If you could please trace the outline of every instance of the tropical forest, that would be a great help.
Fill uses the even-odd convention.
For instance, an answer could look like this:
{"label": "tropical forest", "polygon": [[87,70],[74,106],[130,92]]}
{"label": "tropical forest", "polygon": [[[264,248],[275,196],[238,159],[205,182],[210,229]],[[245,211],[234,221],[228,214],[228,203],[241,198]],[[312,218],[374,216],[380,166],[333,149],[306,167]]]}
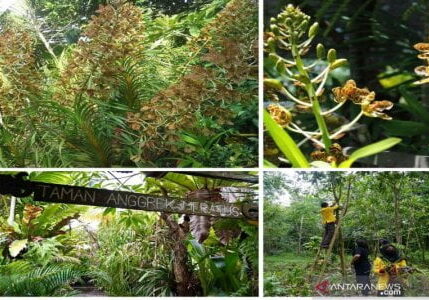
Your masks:
{"label": "tropical forest", "polygon": [[397,172],[393,171],[371,172],[359,171],[337,172],[317,171],[313,172],[296,171],[287,173],[277,172],[267,172],[264,176],[264,296],[374,296],[378,295],[391,296],[429,296],[429,199],[429,172]]}
{"label": "tropical forest", "polygon": [[265,167],[319,167],[334,168],[363,167],[420,168],[429,166],[429,128],[428,67],[429,39],[428,22],[429,2],[425,0],[399,1],[378,0],[356,1],[310,0],[288,1],[264,0],[264,147]]}
{"label": "tropical forest", "polygon": [[9,0],[0,2],[0,167],[234,167],[253,167],[257,165],[258,131],[258,71],[257,52],[258,10],[256,0],[191,0],[187,1],[133,0]]}
{"label": "tropical forest", "polygon": [[258,178],[255,172],[205,172],[198,173],[109,171],[97,172],[74,172],[47,171],[27,173],[2,172],[0,190],[0,296],[231,296],[258,296],[258,229],[257,210]]}

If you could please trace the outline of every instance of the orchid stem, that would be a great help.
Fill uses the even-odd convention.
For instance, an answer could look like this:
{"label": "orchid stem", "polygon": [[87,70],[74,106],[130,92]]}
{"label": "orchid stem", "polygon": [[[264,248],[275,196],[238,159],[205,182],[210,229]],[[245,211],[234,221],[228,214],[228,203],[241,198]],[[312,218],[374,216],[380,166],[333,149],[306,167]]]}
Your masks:
{"label": "orchid stem", "polygon": [[322,140],[327,153],[329,153],[329,149],[332,143],[326,123],[321,113],[322,113],[320,105],[318,100],[318,96],[315,94],[314,87],[312,83],[308,73],[304,68],[304,64],[299,54],[298,48],[295,43],[291,43],[292,45],[292,54],[296,63],[297,68],[301,75],[302,75],[309,81],[305,85],[305,89],[308,95],[310,100],[311,100],[313,113],[315,117],[320,131],[322,135]]}
{"label": "orchid stem", "polygon": [[337,105],[331,109],[327,111],[322,112],[323,117],[324,116],[330,114],[334,112],[343,106],[346,101],[342,101],[344,102],[341,102]]}
{"label": "orchid stem", "polygon": [[299,104],[307,107],[311,107],[312,105],[311,103],[305,102],[302,101],[293,96],[286,88],[284,88],[280,90],[280,93],[284,95],[295,102]]}
{"label": "orchid stem", "polygon": [[347,124],[342,126],[338,131],[333,133],[330,137],[332,139],[338,135],[351,129],[359,120],[363,115],[363,111],[361,111],[351,122]]}

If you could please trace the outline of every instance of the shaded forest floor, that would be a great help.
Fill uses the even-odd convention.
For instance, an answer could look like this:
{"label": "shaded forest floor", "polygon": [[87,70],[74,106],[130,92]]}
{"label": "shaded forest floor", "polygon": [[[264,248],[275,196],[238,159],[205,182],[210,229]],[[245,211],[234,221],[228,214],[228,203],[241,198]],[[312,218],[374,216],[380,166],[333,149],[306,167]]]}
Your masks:
{"label": "shaded forest floor", "polygon": [[74,290],[78,293],[73,297],[107,297],[108,295],[104,292],[98,289],[97,287],[93,286],[81,286],[79,287],[74,287]]}
{"label": "shaded forest floor", "polygon": [[[331,262],[327,267],[324,276],[320,278],[317,266],[310,283],[308,280],[308,276],[314,262],[315,253],[303,253],[299,255],[295,253],[286,252],[280,254],[264,256],[264,296],[319,296],[315,289],[317,283],[324,280],[328,280],[330,284],[346,284],[355,283],[355,272],[350,268],[351,255],[346,256],[346,276],[342,278],[339,257],[333,254]],[[422,272],[410,274],[407,278],[408,286],[405,293],[406,296],[429,296],[429,264],[417,264],[410,261],[410,265]],[[353,290],[338,290],[330,290],[329,295],[334,296],[355,296],[359,295],[357,291]],[[376,283],[376,278],[371,274],[371,283]],[[373,291],[371,295],[375,296],[377,292]],[[373,256],[369,259],[373,261]]]}

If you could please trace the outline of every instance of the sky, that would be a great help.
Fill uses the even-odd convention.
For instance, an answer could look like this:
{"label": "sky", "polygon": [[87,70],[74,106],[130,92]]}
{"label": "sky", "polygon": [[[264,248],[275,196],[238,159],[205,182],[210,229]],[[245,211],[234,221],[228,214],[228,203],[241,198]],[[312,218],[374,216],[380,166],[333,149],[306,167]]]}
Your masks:
{"label": "sky", "polygon": [[107,172],[103,173],[110,179],[99,179],[101,180],[95,179],[92,183],[97,183],[101,181],[102,181],[103,185],[103,188],[108,189],[122,190],[126,190],[126,188],[118,188],[118,181],[123,184],[126,185],[134,185],[143,184],[146,176],[141,172],[139,172],[135,171],[123,173],[125,172],[115,172],[111,171]]}
{"label": "sky", "polygon": [[[302,171],[297,171],[289,170],[286,172],[282,172],[284,177],[288,179],[291,183],[291,186],[295,187],[300,186],[298,187],[302,190],[310,191],[315,188],[314,187],[312,183],[307,181],[300,180],[298,177],[298,172],[304,172]],[[285,206],[290,206],[292,202],[292,197],[289,192],[285,189],[283,190],[278,191],[277,195],[277,199],[274,201]]]}
{"label": "sky", "polygon": [[2,14],[8,9],[19,15],[21,15],[25,14],[26,9],[24,8],[26,7],[25,0],[0,0],[0,15]]}
{"label": "sky", "polygon": [[[288,206],[292,203],[292,199],[290,194],[286,189],[282,189],[277,192],[275,202],[276,202],[283,205]],[[297,178],[297,174],[296,173],[292,171],[292,172],[283,173],[283,176],[287,177],[290,180],[294,183],[298,184]]]}

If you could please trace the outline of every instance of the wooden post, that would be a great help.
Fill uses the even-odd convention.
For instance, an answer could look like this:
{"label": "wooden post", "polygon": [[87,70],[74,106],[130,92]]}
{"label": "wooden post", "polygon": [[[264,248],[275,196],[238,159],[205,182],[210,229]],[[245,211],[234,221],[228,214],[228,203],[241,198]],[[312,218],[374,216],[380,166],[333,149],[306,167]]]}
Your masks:
{"label": "wooden post", "polygon": [[15,216],[16,198],[17,197],[11,196],[10,205],[10,211],[9,216],[7,221],[8,225],[13,226]]}

